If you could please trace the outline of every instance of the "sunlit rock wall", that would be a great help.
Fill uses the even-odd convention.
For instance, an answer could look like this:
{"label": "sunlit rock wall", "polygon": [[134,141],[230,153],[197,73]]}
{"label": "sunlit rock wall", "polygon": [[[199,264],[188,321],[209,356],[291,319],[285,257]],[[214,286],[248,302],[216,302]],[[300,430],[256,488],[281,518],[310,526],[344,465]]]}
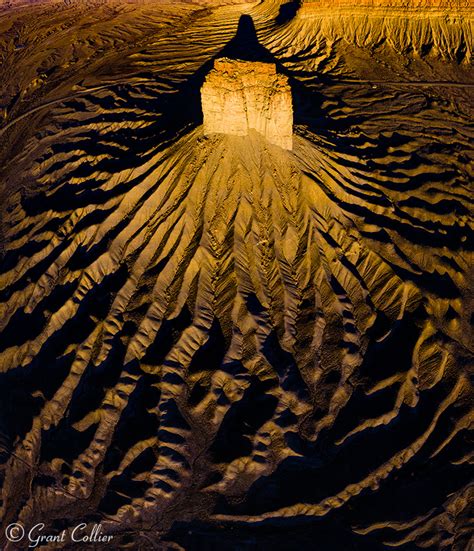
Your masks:
{"label": "sunlit rock wall", "polygon": [[286,76],[277,73],[275,65],[270,63],[252,62],[223,58],[215,60],[213,69],[208,75],[201,91],[202,107],[204,119],[204,134],[218,133],[245,136],[253,129],[265,137],[268,141],[285,149],[292,149],[292,137],[293,115],[291,89]]}
{"label": "sunlit rock wall", "polygon": [[313,0],[302,2],[297,14],[295,26],[303,39],[317,43],[333,44],[338,40],[342,40],[351,45],[361,48],[373,48],[384,45],[404,55],[414,53],[421,58],[428,55],[448,61],[470,63],[472,58],[474,18],[473,0],[361,0],[357,2],[353,0]]}

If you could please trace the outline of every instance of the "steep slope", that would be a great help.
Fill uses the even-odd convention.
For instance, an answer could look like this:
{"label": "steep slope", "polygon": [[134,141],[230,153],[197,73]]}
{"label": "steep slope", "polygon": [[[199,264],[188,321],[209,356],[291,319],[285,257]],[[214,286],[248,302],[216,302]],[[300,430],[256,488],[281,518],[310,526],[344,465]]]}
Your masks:
{"label": "steep slope", "polygon": [[[265,2],[256,5],[223,7],[196,12],[162,9],[155,19],[177,17],[180,42],[165,27],[118,55],[53,86],[35,101],[20,100],[3,128],[5,220],[0,282],[0,430],[2,446],[2,517],[4,525],[45,523],[50,533],[71,532],[79,522],[100,522],[116,548],[199,549],[312,549],[316,540],[322,549],[468,549],[469,533],[472,340],[469,327],[472,292],[472,72],[465,59],[422,57],[416,67],[405,66],[395,81],[385,73],[375,82],[363,79],[372,52],[362,43],[359,55],[340,39],[323,53],[300,16],[279,24],[279,3]],[[202,125],[200,88],[218,56],[272,60],[291,85],[295,122],[292,151],[280,148],[252,130],[245,136],[207,133]],[[391,69],[404,66],[396,48],[377,53]],[[407,78],[421,68],[445,79],[443,85]],[[328,28],[337,21],[327,14]]]}

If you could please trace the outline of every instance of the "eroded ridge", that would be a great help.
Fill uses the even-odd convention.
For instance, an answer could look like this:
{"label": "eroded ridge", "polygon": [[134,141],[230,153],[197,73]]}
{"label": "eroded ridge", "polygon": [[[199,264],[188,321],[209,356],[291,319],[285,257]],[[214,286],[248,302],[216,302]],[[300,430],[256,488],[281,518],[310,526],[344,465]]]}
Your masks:
{"label": "eroded ridge", "polygon": [[331,48],[333,42],[341,39],[358,47],[376,49],[383,46],[404,54],[415,52],[417,56],[425,56],[429,54],[434,57],[471,63],[473,47],[473,0],[427,0],[371,1],[355,2],[348,0],[333,2],[324,0],[317,1],[302,2],[298,11],[299,22],[296,26],[312,47],[323,38],[324,44]]}
{"label": "eroded ridge", "polygon": [[251,130],[257,131],[271,143],[288,150],[292,150],[293,115],[291,89],[286,76],[277,73],[275,64],[269,63],[221,58],[215,61],[213,70],[208,75],[201,91],[202,105],[204,120],[204,134],[218,133],[241,136],[247,136]]}
{"label": "eroded ridge", "polygon": [[[168,29],[158,30],[165,16],[155,12],[153,37],[117,54],[113,37],[103,64],[77,63],[77,86],[68,97],[38,88],[51,103],[40,110],[26,91],[12,102],[7,118],[18,139],[2,172],[8,193],[3,225],[5,251],[0,271],[0,470],[2,530],[15,521],[27,527],[44,521],[48,533],[69,532],[80,522],[101,522],[115,549],[242,549],[255,540],[262,550],[329,549],[466,551],[471,540],[472,456],[468,451],[472,425],[472,341],[469,326],[472,255],[472,98],[468,95],[471,78],[465,63],[441,63],[435,55],[402,57],[392,48],[377,51],[314,35],[296,18],[278,28],[267,1],[252,12],[259,40],[292,77],[295,121],[292,152],[283,150],[253,130],[248,136],[205,134],[199,118],[185,114],[199,108],[201,83],[211,63],[235,35],[239,17],[236,8],[170,16]],[[31,43],[22,49],[10,43],[7,73],[23,80],[22,63],[32,64]],[[61,46],[43,18],[41,71],[58,62],[48,48]],[[362,70],[377,70],[374,59],[386,62],[396,83],[366,82]],[[444,86],[403,82],[396,71],[412,77],[416,69],[445,78]],[[127,29],[129,11],[121,14],[121,37]],[[78,32],[75,21],[64,28],[67,38]],[[463,87],[446,83],[449,72]],[[8,551],[16,548],[3,539],[0,543]],[[144,16],[143,28],[150,31],[150,19]],[[55,12],[59,27],[65,16]]]}

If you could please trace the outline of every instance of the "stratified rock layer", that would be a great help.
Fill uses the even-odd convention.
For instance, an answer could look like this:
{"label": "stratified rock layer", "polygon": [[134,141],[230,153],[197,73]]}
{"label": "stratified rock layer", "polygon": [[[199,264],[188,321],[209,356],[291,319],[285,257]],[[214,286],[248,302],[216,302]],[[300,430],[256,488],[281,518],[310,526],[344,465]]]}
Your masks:
{"label": "stratified rock layer", "polygon": [[388,2],[376,0],[363,0],[359,2],[348,0],[339,0],[332,2],[315,0],[302,3],[299,9],[295,28],[300,35],[292,40],[297,44],[304,40],[310,45],[312,51],[317,52],[321,46],[330,48],[339,40],[356,47],[374,49],[384,46],[396,52],[408,55],[415,54],[418,58],[427,56],[460,62],[470,63],[473,49],[473,4],[471,0],[458,0],[454,1],[442,0],[392,0]]}
{"label": "stratified rock layer", "polygon": [[473,6],[472,0],[385,0],[330,0],[303,0],[302,4],[305,6],[322,7],[369,7],[392,8],[440,8],[444,9],[451,8],[469,8]]}
{"label": "stratified rock layer", "polygon": [[292,149],[292,136],[293,116],[291,90],[286,76],[277,73],[275,64],[236,60],[222,58],[215,61],[214,68],[209,74],[201,90],[202,107],[204,118],[204,134],[216,133],[243,136],[254,130],[264,136],[268,141],[285,149]]}

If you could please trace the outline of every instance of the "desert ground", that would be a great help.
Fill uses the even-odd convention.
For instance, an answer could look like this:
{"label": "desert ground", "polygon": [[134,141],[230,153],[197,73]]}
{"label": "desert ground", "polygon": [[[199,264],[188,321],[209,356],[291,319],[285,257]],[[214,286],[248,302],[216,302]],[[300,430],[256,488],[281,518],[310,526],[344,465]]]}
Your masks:
{"label": "desert ground", "polygon": [[[474,15],[472,0],[174,1],[0,0],[0,546],[7,551],[26,548],[41,533],[36,549],[126,549],[250,551],[468,551],[473,541],[472,431],[473,159],[474,73],[472,67]],[[112,540],[77,538],[79,524],[82,536],[96,526]]]}

